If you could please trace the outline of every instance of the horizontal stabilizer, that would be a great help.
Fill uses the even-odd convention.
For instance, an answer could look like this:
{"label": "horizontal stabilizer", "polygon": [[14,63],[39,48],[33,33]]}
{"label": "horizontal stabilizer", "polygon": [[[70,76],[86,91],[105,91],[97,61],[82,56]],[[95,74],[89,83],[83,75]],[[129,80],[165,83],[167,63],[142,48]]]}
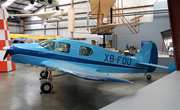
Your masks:
{"label": "horizontal stabilizer", "polygon": [[138,62],[138,64],[149,66],[157,67],[161,68],[168,69],[168,68],[169,67],[160,65],[152,64],[148,63]]}
{"label": "horizontal stabilizer", "polygon": [[176,69],[175,62],[173,62],[169,65],[168,72],[169,74],[175,71]]}

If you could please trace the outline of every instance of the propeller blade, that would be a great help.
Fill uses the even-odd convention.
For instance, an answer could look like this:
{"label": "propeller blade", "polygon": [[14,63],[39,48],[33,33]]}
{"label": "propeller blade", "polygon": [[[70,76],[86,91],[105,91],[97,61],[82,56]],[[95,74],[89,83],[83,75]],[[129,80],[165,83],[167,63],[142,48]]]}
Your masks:
{"label": "propeller blade", "polygon": [[3,62],[5,60],[9,53],[9,49],[8,48],[3,58]]}

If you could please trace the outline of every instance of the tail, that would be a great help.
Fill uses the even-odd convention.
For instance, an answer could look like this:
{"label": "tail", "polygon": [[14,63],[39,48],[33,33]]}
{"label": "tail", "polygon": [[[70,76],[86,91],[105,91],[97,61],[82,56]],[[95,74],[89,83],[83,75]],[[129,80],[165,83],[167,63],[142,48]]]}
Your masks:
{"label": "tail", "polygon": [[168,69],[168,73],[171,73],[176,70],[175,65],[175,63],[170,64],[170,66],[168,67],[160,65],[156,65],[158,64],[158,55],[157,48],[156,44],[151,41],[151,42],[148,43],[144,46],[143,47],[136,55],[135,57],[134,55],[134,60],[135,58],[138,62],[136,63],[143,65],[148,66],[148,68],[147,72],[154,72],[156,69],[156,67],[167,69]]}
{"label": "tail", "polygon": [[[137,56],[134,56],[134,59],[138,60],[139,62],[138,61],[139,64],[148,65],[148,69],[147,72],[154,72],[157,66],[151,65],[153,64],[157,65],[158,63],[158,56],[157,47],[155,43],[151,41],[149,42],[145,45],[144,45],[140,51],[135,55]],[[164,68],[168,69],[165,67],[164,67]]]}
{"label": "tail", "polygon": [[1,4],[1,8],[4,10],[5,18],[6,20],[9,16],[9,14],[3,4]]}

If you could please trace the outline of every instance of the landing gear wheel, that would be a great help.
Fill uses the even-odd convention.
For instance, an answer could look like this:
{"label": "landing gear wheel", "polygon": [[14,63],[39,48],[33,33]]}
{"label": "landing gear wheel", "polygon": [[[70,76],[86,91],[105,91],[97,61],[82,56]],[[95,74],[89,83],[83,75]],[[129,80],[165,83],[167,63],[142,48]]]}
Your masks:
{"label": "landing gear wheel", "polygon": [[52,88],[51,87],[51,83],[50,82],[46,82],[40,85],[42,86],[40,88],[42,93],[51,93]]}
{"label": "landing gear wheel", "polygon": [[52,4],[52,0],[48,0],[48,3],[51,4]]}
{"label": "landing gear wheel", "polygon": [[44,79],[47,79],[48,75],[48,71],[47,70],[45,74],[45,70],[44,70],[40,72],[40,77]]}
{"label": "landing gear wheel", "polygon": [[150,80],[151,80],[152,76],[151,75],[147,75],[147,79]]}
{"label": "landing gear wheel", "polygon": [[59,6],[56,6],[56,10],[59,10]]}
{"label": "landing gear wheel", "polygon": [[30,3],[33,4],[34,4],[34,0],[30,0]]}

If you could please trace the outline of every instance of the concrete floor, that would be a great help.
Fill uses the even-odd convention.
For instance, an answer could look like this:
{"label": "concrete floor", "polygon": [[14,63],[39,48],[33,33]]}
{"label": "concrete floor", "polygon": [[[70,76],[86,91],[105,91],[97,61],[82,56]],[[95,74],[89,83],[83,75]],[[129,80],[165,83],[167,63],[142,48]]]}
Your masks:
{"label": "concrete floor", "polygon": [[[39,81],[39,72],[44,68],[36,67],[31,67],[30,65],[16,64],[16,70],[8,73],[0,73],[0,110],[96,110],[101,108],[119,99],[132,93],[168,74],[159,74],[152,73],[152,80],[147,80],[143,73],[135,74],[110,74],[110,75],[129,80],[135,83],[135,85],[116,82],[98,82],[86,80],[76,77],[70,75],[66,75],[58,77],[53,78],[53,86],[55,93],[53,94],[39,94],[40,89],[40,85],[44,80]],[[57,75],[57,72],[52,73]]]}

